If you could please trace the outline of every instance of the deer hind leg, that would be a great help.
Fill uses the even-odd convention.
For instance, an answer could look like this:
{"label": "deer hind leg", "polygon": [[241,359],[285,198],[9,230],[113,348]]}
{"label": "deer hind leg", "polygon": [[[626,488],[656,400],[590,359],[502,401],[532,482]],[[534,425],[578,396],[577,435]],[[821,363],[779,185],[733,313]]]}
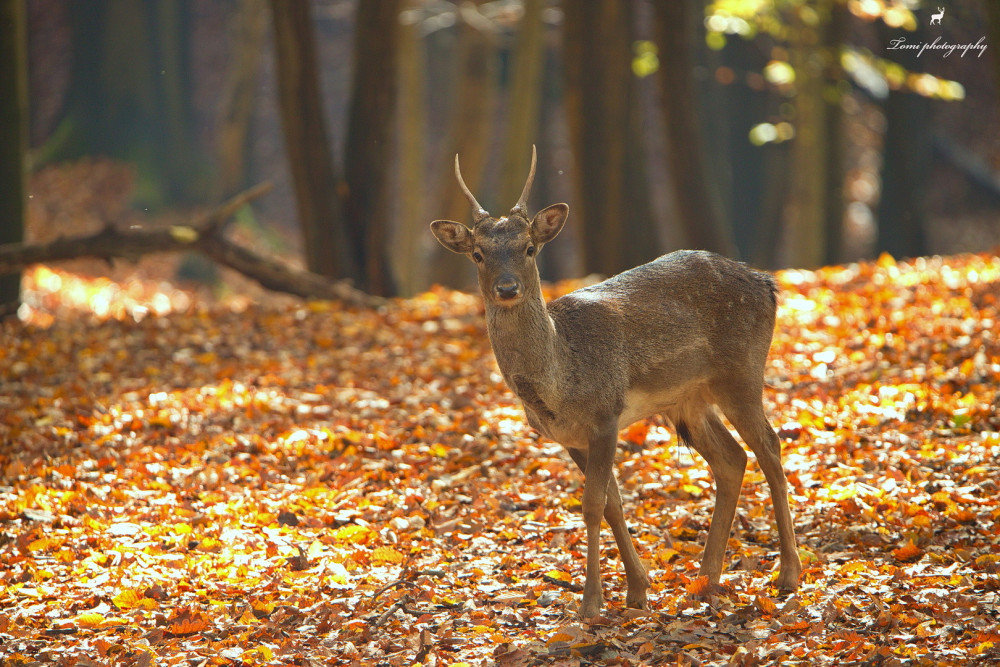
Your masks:
{"label": "deer hind leg", "polygon": [[710,584],[719,584],[727,545],[739,498],[748,456],[709,407],[697,418],[686,421],[685,417],[673,420],[680,438],[689,444],[706,460],[715,479],[716,489],[716,499],[699,574],[708,577]]}
{"label": "deer hind leg", "polygon": [[[628,529],[623,510],[621,496],[618,484],[612,471],[606,487],[606,499],[602,515],[611,528],[622,559],[626,575],[627,590],[626,603],[628,607],[642,609],[648,608],[647,602],[648,576],[635,548]],[[588,462],[588,453],[582,450],[568,449],[570,456],[582,471],[586,474]],[[588,565],[590,558],[590,549],[588,545]],[[588,569],[588,583],[590,578]]]}
{"label": "deer hind leg", "polygon": [[784,591],[797,590],[801,569],[788,497],[787,482],[781,460],[781,442],[766,417],[760,397],[760,391],[748,392],[741,400],[728,400],[719,405],[724,413],[756,456],[769,487],[778,531],[781,563],[777,586]]}

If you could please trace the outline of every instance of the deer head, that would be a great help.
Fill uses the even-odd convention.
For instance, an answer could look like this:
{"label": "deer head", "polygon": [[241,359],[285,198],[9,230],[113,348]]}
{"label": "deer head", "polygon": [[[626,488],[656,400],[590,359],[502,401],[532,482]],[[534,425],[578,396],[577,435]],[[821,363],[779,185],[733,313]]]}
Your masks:
{"label": "deer head", "polygon": [[536,258],[543,245],[557,236],[568,216],[568,205],[561,203],[552,205],[540,211],[529,220],[526,205],[536,169],[536,153],[533,145],[530,170],[520,197],[507,216],[497,218],[492,216],[480,205],[463,180],[457,154],[455,158],[455,174],[462,191],[472,206],[474,226],[470,229],[460,222],[438,220],[431,223],[431,230],[440,243],[451,251],[468,256],[477,266],[480,289],[487,303],[507,307],[518,305],[526,294],[538,293],[539,281]]}

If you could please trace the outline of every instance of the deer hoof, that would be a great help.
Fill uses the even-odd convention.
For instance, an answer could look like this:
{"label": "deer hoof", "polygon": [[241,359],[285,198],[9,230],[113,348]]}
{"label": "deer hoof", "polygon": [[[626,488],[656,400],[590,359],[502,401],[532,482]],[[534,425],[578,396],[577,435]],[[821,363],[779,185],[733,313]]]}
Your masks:
{"label": "deer hoof", "polygon": [[799,588],[800,568],[794,568],[788,567],[780,570],[776,585],[781,592],[788,593],[793,593]]}
{"label": "deer hoof", "polygon": [[648,610],[649,606],[647,601],[646,590],[642,589],[641,591],[634,591],[629,590],[626,597],[626,607],[634,609]]}
{"label": "deer hoof", "polygon": [[598,598],[599,599],[584,599],[584,600],[579,612],[579,617],[583,620],[598,618],[600,614],[602,600]]}

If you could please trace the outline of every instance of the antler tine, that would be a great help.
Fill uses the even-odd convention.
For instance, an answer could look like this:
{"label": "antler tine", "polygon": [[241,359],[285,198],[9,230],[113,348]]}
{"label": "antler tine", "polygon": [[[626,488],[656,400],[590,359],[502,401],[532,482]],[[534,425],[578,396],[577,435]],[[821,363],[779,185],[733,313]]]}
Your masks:
{"label": "antler tine", "polygon": [[536,148],[534,144],[532,146],[532,154],[531,163],[528,176],[520,197],[516,204],[511,210],[511,214],[520,214],[527,218],[527,211],[526,204],[534,179],[536,168]]}
{"label": "antler tine", "polygon": [[473,209],[473,215],[474,223],[477,224],[484,219],[489,217],[489,213],[480,205],[465,183],[460,171],[459,156],[456,152],[455,161],[455,174],[462,192],[470,203]]}

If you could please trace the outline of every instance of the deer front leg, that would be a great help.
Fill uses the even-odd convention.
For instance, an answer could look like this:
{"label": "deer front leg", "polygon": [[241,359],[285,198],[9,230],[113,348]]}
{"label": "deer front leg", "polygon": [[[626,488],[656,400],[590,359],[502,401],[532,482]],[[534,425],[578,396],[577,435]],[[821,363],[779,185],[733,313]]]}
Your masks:
{"label": "deer front leg", "polygon": [[[607,498],[604,510],[604,518],[610,525],[620,552],[625,570],[627,587],[626,605],[631,608],[647,609],[647,590],[650,584],[646,571],[640,560],[629,532],[623,511],[620,489],[612,472],[607,487]],[[587,451],[570,449],[569,454],[582,472],[586,473],[588,461]]]}
{"label": "deer front leg", "polygon": [[586,578],[580,614],[582,618],[590,618],[598,616],[603,602],[603,597],[600,566],[600,535],[601,523],[608,501],[608,488],[613,476],[614,456],[617,443],[616,423],[610,423],[603,427],[596,429],[590,440],[586,458],[584,487],[582,501],[582,509],[587,535],[587,547]]}

